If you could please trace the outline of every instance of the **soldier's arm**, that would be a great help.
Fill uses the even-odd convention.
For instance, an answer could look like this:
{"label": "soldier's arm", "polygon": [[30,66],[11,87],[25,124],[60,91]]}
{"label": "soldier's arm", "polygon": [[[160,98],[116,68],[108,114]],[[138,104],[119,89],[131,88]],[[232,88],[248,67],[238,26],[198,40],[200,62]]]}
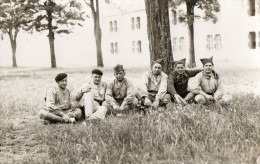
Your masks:
{"label": "soldier's arm", "polygon": [[161,78],[161,83],[159,87],[158,92],[155,97],[155,101],[158,101],[163,98],[164,94],[165,95],[167,91],[167,80],[168,76],[167,75],[163,75]]}
{"label": "soldier's arm", "polygon": [[203,69],[195,69],[191,70],[187,70],[187,72],[189,76],[189,77],[193,77],[197,75],[199,72],[203,71]]}
{"label": "soldier's arm", "polygon": [[116,102],[114,98],[113,97],[113,82],[112,82],[108,84],[106,91],[105,98],[109,105],[110,104],[112,106],[116,105]]}
{"label": "soldier's arm", "polygon": [[175,74],[171,73],[170,74],[167,81],[167,92],[171,94],[171,96],[175,96],[173,95],[177,94],[176,90],[174,86],[174,75]]}

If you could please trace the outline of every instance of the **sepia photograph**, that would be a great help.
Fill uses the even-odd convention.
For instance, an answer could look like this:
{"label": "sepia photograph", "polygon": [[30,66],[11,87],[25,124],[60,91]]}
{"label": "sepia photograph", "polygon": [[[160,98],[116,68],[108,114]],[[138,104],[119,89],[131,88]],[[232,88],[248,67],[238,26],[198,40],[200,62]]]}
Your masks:
{"label": "sepia photograph", "polygon": [[260,0],[0,0],[0,164],[86,164],[107,163],[132,164],[260,164]]}

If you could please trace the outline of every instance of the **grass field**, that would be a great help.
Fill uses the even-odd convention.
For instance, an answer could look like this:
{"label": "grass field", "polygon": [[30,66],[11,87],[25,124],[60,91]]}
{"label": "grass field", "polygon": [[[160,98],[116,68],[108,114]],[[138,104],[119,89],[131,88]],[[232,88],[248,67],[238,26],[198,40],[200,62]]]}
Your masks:
{"label": "grass field", "polygon": [[[40,107],[44,107],[44,98],[48,88],[55,85],[54,78],[57,73],[68,72],[68,88],[72,90],[72,95],[75,95],[78,88],[89,79],[91,68],[47,69],[20,68],[18,69],[0,68],[0,163],[113,163],[218,163],[255,163],[260,153],[260,100],[259,96],[260,90],[260,69],[254,69],[223,69],[219,71],[228,92],[233,95],[234,99],[231,104],[221,109],[217,105],[201,106],[192,104],[183,108],[172,105],[166,110],[162,112],[158,112],[145,116],[133,115],[126,118],[117,118],[109,117],[99,122],[90,122],[85,126],[81,124],[69,125],[44,125],[37,115]],[[138,84],[141,74],[148,69],[143,68],[125,70],[128,77]],[[105,68],[103,79],[107,81],[113,78],[111,68]]]}

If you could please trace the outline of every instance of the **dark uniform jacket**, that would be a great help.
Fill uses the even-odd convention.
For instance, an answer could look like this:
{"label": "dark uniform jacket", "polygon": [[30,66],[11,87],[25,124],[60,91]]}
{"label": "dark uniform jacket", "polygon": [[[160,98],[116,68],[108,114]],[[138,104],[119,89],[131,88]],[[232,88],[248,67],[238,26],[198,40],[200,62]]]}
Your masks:
{"label": "dark uniform jacket", "polygon": [[203,70],[199,69],[196,69],[198,70],[185,70],[183,74],[179,74],[176,70],[170,73],[168,77],[167,88],[167,92],[171,94],[171,96],[172,96],[177,93],[178,94],[182,97],[184,98],[189,92],[187,89],[188,87],[188,82],[189,78],[193,77],[197,74]]}

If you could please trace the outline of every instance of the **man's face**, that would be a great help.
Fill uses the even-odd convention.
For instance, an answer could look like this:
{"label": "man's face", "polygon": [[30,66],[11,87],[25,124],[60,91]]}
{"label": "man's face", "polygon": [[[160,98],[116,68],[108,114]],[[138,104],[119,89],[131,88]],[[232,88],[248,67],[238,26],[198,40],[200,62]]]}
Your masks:
{"label": "man's face", "polygon": [[65,78],[62,80],[57,82],[59,87],[59,88],[64,89],[66,88],[67,84],[67,78]]}
{"label": "man's face", "polygon": [[94,84],[98,85],[100,83],[102,76],[101,75],[93,74],[92,75],[92,79]]}
{"label": "man's face", "polygon": [[184,68],[185,68],[183,64],[177,64],[175,68],[175,71],[176,69],[177,73],[182,74],[184,73]]}
{"label": "man's face", "polygon": [[161,68],[162,70],[161,64],[157,63],[155,63],[152,67],[152,73],[155,75],[159,75],[161,72]]}
{"label": "man's face", "polygon": [[116,78],[119,82],[123,81],[125,74],[125,72],[123,71],[118,71],[120,72],[115,72],[114,74]]}
{"label": "man's face", "polygon": [[204,68],[204,72],[207,73],[211,73],[213,69],[213,64],[211,63],[207,63],[202,67]]}

